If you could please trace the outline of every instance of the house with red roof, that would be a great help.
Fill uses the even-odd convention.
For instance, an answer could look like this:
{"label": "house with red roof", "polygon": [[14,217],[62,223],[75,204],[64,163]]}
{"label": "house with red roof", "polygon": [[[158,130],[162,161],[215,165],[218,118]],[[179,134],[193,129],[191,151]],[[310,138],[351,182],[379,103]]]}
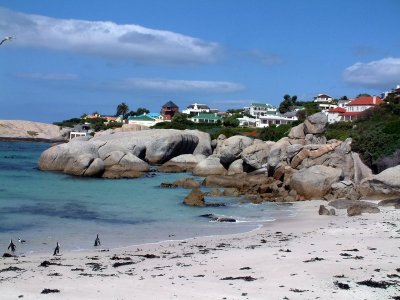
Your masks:
{"label": "house with red roof", "polygon": [[339,107],[331,109],[327,112],[328,118],[328,123],[332,123],[340,121],[351,121],[356,120],[361,113],[366,110],[384,103],[384,101],[378,96],[362,96],[353,100],[346,104],[345,108]]}

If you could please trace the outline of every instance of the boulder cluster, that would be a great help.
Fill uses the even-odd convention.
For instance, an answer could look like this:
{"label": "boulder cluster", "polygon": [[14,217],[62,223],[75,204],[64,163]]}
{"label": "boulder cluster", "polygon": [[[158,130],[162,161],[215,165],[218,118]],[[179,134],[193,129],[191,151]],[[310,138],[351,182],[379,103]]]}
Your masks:
{"label": "boulder cluster", "polygon": [[324,135],[327,123],[327,116],[321,112],[307,118],[304,123],[292,128],[288,136],[276,142],[259,140],[243,136],[226,137],[221,135],[215,140],[211,140],[209,134],[195,130],[158,129],[127,132],[114,132],[99,134],[89,139],[74,139],[67,143],[54,146],[42,153],[39,162],[39,169],[46,170],[61,171],[68,174],[82,176],[93,176],[109,178],[132,178],[141,176],[150,170],[150,166],[158,165],[161,172],[190,172],[194,175],[206,177],[202,185],[225,188],[224,193],[249,196],[256,201],[292,201],[310,199],[326,199],[331,200],[343,198],[357,200],[363,197],[388,198],[398,196],[400,192],[400,166],[388,169],[377,175],[373,175],[370,169],[362,163],[357,153],[351,151],[351,138],[345,141],[327,140]]}

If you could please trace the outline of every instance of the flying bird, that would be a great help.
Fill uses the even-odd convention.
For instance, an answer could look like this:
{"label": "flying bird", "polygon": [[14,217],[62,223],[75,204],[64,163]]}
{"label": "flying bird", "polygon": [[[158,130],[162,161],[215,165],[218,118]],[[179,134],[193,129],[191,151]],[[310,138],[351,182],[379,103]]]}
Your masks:
{"label": "flying bird", "polygon": [[3,39],[0,43],[1,46],[4,42],[14,39],[15,38],[11,36],[8,36],[4,38]]}

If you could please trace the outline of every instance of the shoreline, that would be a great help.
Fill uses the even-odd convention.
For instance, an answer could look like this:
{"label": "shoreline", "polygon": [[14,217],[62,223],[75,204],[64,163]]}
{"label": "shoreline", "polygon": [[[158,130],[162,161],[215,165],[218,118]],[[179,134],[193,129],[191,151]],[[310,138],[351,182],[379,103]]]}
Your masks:
{"label": "shoreline", "polygon": [[[400,225],[399,210],[384,206],[379,214],[367,214],[357,217],[347,217],[345,210],[337,210],[338,216],[318,216],[318,206],[327,202],[314,200],[294,203],[297,212],[296,216],[271,222],[259,229],[244,233],[185,239],[125,247],[106,251],[62,252],[60,256],[38,255],[14,258],[2,258],[0,265],[0,293],[7,299],[14,299],[21,295],[28,299],[147,299],[254,299],[317,299],[388,299],[400,295],[399,232]],[[370,279],[391,284],[387,289],[370,287],[356,283]],[[60,291],[44,295],[40,293],[46,288]],[[45,261],[51,263],[46,267],[38,266]],[[343,289],[347,284],[350,289]]]}

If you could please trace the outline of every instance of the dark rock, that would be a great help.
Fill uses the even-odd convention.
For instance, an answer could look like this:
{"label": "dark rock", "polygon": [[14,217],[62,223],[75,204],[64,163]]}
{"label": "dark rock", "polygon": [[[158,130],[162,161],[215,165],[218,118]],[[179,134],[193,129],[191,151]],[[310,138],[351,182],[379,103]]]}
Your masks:
{"label": "dark rock", "polygon": [[9,253],[4,253],[2,257],[5,258],[9,257],[13,257],[15,256]]}
{"label": "dark rock", "polygon": [[41,294],[45,294],[56,293],[60,293],[60,290],[58,289],[48,289],[46,288],[42,290]]}
{"label": "dark rock", "polygon": [[325,207],[325,205],[320,205],[319,208],[318,213],[321,217],[322,215],[325,216],[330,216],[331,213],[330,210]]}
{"label": "dark rock", "polygon": [[384,281],[374,281],[371,279],[368,280],[357,282],[357,284],[375,288],[381,288],[386,289],[390,286],[395,285],[395,283]]}
{"label": "dark rock", "polygon": [[257,279],[250,276],[244,276],[234,277],[228,276],[230,277],[226,277],[219,279],[222,280],[237,280],[252,281],[257,280]]}
{"label": "dark rock", "polygon": [[184,203],[185,204],[191,206],[205,206],[204,193],[198,188],[194,188],[186,198],[185,196]]}
{"label": "dark rock", "polygon": [[341,289],[345,289],[346,290],[350,289],[350,286],[349,285],[345,283],[341,283],[337,281],[334,282],[335,286],[336,286]]}
{"label": "dark rock", "polygon": [[237,221],[233,218],[225,217],[221,217],[217,218],[217,221],[220,222],[235,222]]}
{"label": "dark rock", "polygon": [[166,182],[162,182],[160,185],[160,187],[165,188],[177,188],[178,186],[174,183]]}
{"label": "dark rock", "polygon": [[192,178],[179,178],[181,179],[177,179],[173,184],[179,187],[188,188],[198,188],[200,187],[200,183]]}

